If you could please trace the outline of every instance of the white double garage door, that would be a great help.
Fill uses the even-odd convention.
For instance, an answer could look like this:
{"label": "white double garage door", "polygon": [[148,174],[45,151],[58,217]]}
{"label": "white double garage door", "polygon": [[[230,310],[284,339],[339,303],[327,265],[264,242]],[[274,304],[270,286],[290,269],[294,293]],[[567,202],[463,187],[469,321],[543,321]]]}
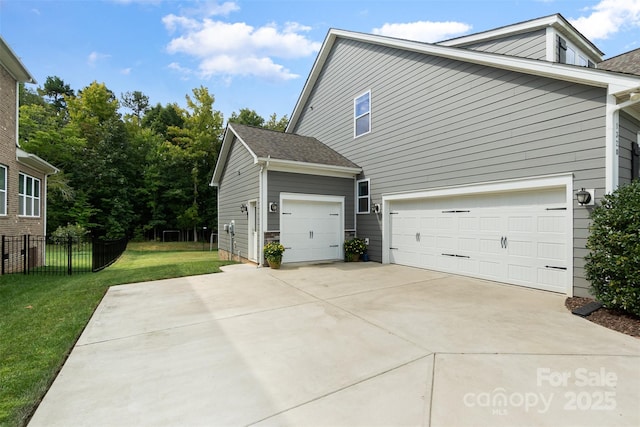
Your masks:
{"label": "white double garage door", "polygon": [[413,198],[406,195],[399,199],[387,201],[388,218],[387,227],[388,255],[385,260],[393,263],[476,277],[540,289],[564,293],[568,292],[572,278],[571,265],[572,239],[570,215],[566,187],[544,188],[452,196]]}

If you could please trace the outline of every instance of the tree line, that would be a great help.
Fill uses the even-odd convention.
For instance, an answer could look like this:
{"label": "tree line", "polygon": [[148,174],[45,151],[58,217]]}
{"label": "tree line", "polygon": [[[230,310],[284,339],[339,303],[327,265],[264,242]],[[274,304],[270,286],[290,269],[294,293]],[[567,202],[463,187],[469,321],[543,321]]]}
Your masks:
{"label": "tree line", "polygon": [[[94,235],[111,239],[124,237],[159,239],[163,230],[179,230],[195,240],[202,228],[215,229],[217,225],[217,202],[215,189],[209,185],[221,146],[224,129],[224,119],[222,113],[214,109],[215,98],[206,87],[200,86],[185,96],[186,109],[175,103],[150,105],[148,97],[139,91],[127,92],[118,97],[102,83],[95,82],[76,92],[59,77],[48,77],[42,87],[31,89],[21,85],[19,96],[19,141],[22,148],[41,157],[61,170],[48,178],[47,233],[67,226],[82,227]],[[251,109],[245,108],[231,114],[229,121],[283,131],[289,121],[286,115],[280,118],[274,113],[266,120]]]}

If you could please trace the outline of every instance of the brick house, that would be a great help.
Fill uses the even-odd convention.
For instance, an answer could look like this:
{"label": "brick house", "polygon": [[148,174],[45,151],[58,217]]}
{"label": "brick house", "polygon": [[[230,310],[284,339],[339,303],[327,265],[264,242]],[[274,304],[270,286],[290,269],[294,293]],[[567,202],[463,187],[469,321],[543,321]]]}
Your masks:
{"label": "brick house", "polygon": [[[18,118],[19,114],[18,95],[19,83],[36,83],[35,80],[6,42],[0,37],[0,236],[41,235],[46,234],[46,197],[47,179],[49,175],[56,173],[58,169],[39,157],[20,149],[18,141]],[[7,259],[7,253],[2,255]],[[8,254],[11,259],[13,254]]]}

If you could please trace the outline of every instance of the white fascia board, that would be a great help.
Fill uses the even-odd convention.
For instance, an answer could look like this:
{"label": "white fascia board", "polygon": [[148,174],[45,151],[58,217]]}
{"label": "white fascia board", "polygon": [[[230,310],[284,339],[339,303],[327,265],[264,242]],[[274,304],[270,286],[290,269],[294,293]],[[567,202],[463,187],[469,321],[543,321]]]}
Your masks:
{"label": "white fascia board", "polygon": [[620,74],[596,69],[503,55],[472,50],[425,43],[335,29],[331,29],[328,34],[294,109],[287,129],[287,133],[293,130],[311,93],[316,81],[337,38],[341,38],[359,41],[366,43],[440,57],[502,69],[598,87],[607,87],[613,85],[623,88],[637,87],[640,82],[640,77]]}
{"label": "white fascia board", "polygon": [[222,179],[222,175],[233,141],[233,137],[235,136],[247,150],[252,157],[255,165],[258,161],[256,155],[242,139],[241,137],[236,134],[231,124],[228,124],[223,139],[223,143],[219,154],[211,181],[209,185],[217,187]]}
{"label": "white fascia board", "polygon": [[334,43],[336,38],[335,29],[330,29],[320,49],[314,64],[297,101],[286,128],[284,132],[291,133],[293,130],[292,123],[296,123],[302,112],[302,109],[305,105],[311,90],[315,84]]}
{"label": "white fascia board", "polygon": [[537,19],[486,31],[439,42],[435,43],[438,45],[452,47],[463,45],[476,43],[515,34],[528,32],[537,29],[553,25],[558,20],[556,15],[553,15]]}
{"label": "white fascia board", "polygon": [[20,163],[24,165],[32,168],[47,175],[55,174],[55,173],[59,172],[59,169],[49,163],[36,155],[29,153],[25,151],[20,148],[16,148],[16,160]]}
{"label": "white fascia board", "polygon": [[320,164],[299,162],[287,160],[282,160],[270,158],[259,158],[257,163],[265,164],[268,170],[275,171],[313,175],[338,177],[345,178],[352,178],[362,172],[362,168],[358,168]]}
{"label": "white fascia board", "polygon": [[36,84],[37,82],[19,58],[0,35],[0,63],[15,80],[22,83],[29,83]]}
{"label": "white fascia board", "polygon": [[577,42],[592,55],[597,58],[601,58],[604,54],[590,41],[572,27],[557,14],[541,18],[478,33],[460,37],[435,43],[442,46],[457,47],[500,38],[507,36],[521,34],[546,28],[552,28],[562,33],[566,37],[568,36],[574,43]]}

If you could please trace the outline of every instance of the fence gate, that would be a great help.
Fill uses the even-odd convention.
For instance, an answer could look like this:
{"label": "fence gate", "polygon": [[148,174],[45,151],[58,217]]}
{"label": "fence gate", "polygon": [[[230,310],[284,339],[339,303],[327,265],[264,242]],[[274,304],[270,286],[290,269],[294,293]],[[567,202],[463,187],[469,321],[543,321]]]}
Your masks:
{"label": "fence gate", "polygon": [[30,274],[67,275],[99,271],[117,260],[126,248],[127,240],[103,240],[92,238],[88,236],[83,237],[55,238],[48,236],[25,235],[21,236],[2,236],[1,245],[2,259],[1,274],[17,273]]}

